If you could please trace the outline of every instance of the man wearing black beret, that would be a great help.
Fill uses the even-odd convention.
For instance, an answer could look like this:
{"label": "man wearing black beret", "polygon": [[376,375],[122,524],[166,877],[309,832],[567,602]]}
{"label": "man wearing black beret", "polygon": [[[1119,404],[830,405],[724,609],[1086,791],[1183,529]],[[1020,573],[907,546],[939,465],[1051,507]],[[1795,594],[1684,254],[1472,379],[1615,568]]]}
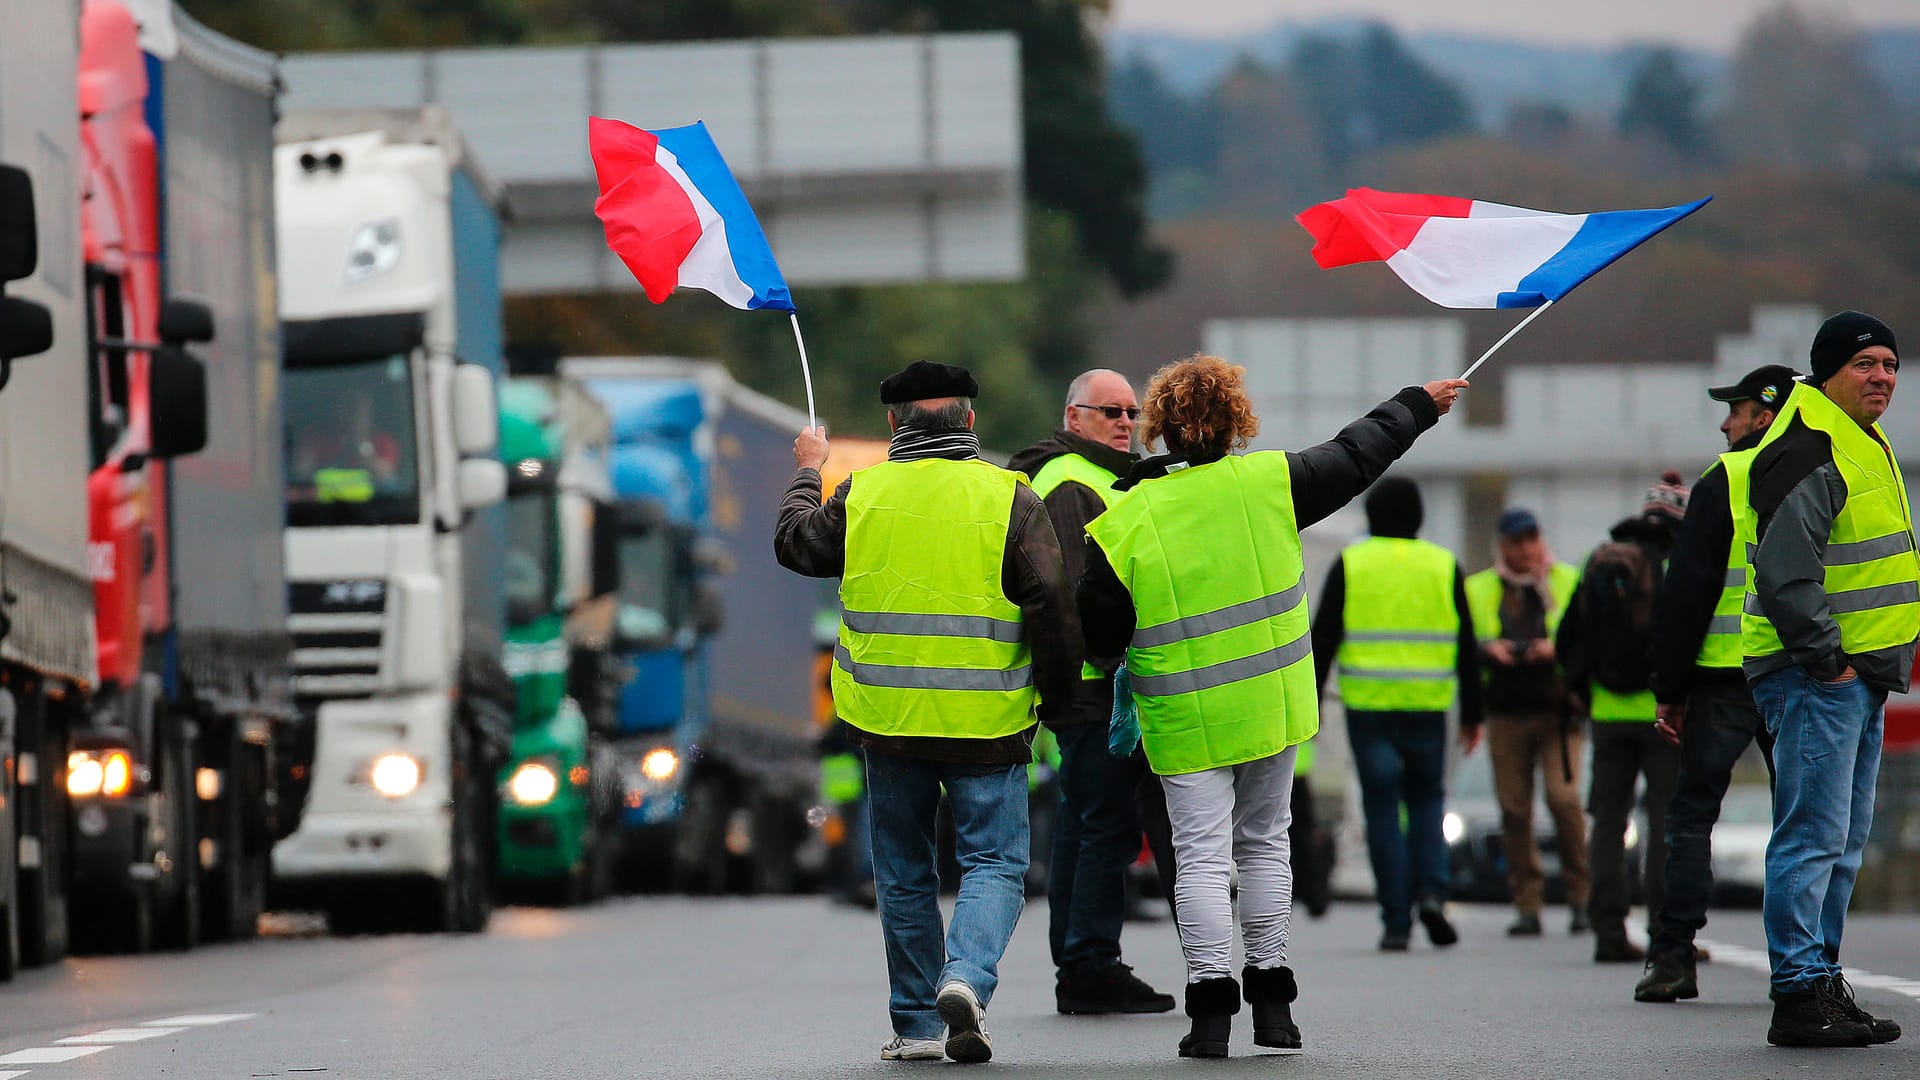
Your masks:
{"label": "man wearing black beret", "polygon": [[[841,625],[831,673],[835,711],[866,754],[874,870],[891,985],[890,1012],[894,1038],[881,1049],[882,1059],[987,1061],[993,1053],[983,1014],[997,984],[997,967],[1022,909],[1029,850],[1027,771],[1036,717],[1049,720],[1072,703],[1082,663],[1080,626],[1056,536],[1042,504],[1022,476],[981,460],[972,407],[979,386],[965,368],[920,360],[882,382],[880,395],[893,431],[887,462],[854,473],[823,504],[821,472],[829,451],[822,430],[807,427],[795,441],[796,474],[783,499],[774,541],[780,564],[809,577],[840,577]],[[934,854],[936,810],[943,787],[952,809],[962,878],[951,929],[943,937]]]}
{"label": "man wearing black beret", "polygon": [[1752,544],[1741,624],[1742,667],[1775,748],[1775,826],[1767,851],[1763,922],[1768,940],[1774,1008],[1768,1042],[1793,1046],[1856,1046],[1898,1039],[1900,1027],[1859,1007],[1838,962],[1845,919],[1871,824],[1888,693],[1908,690],[1920,626],[1920,560],[1915,553],[1911,507],[1902,473],[1878,421],[1890,405],[1900,367],[1893,333],[1879,318],[1849,310],[1827,319],[1810,347],[1811,379],[1795,387],[1752,460],[1750,484],[1733,486],[1737,541]]}

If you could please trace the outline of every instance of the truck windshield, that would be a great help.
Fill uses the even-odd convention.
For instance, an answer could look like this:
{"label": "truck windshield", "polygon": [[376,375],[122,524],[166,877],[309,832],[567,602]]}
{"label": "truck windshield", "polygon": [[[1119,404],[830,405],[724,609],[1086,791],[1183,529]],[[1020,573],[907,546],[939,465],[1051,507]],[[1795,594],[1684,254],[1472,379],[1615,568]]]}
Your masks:
{"label": "truck windshield", "polygon": [[288,525],[297,527],[413,524],[421,518],[412,374],[407,355],[398,354],[345,363],[290,367],[284,375]]}
{"label": "truck windshield", "polygon": [[679,615],[674,599],[676,593],[674,578],[675,563],[672,531],[665,528],[654,528],[644,533],[623,535],[620,544],[620,601],[622,606],[645,609],[656,613],[668,626],[678,625]]}
{"label": "truck windshield", "polygon": [[542,489],[513,494],[506,502],[507,550],[504,566],[503,583],[509,624],[517,627],[528,624],[551,611],[555,592],[552,575],[554,564],[554,508],[551,493]]}

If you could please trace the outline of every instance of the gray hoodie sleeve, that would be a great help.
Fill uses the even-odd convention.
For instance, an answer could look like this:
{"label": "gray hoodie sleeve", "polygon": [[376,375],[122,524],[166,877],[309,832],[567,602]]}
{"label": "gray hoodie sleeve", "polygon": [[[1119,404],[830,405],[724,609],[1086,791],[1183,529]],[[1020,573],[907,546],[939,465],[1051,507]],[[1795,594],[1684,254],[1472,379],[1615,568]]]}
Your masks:
{"label": "gray hoodie sleeve", "polygon": [[1815,469],[1791,489],[1767,523],[1754,560],[1755,588],[1759,604],[1781,639],[1791,660],[1819,680],[1837,679],[1849,662],[1841,648],[1841,632],[1831,613],[1824,582],[1824,555],[1834,521],[1845,504],[1846,486],[1832,462]]}

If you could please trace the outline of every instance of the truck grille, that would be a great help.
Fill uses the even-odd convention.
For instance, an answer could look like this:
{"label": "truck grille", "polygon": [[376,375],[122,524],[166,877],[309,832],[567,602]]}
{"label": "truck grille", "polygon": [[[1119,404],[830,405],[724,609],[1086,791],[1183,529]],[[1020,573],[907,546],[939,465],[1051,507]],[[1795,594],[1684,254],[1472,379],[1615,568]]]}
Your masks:
{"label": "truck grille", "polygon": [[386,601],[385,583],[376,579],[323,582],[298,582],[289,584],[289,629],[292,635],[296,693],[305,696],[344,697],[371,695],[377,688],[382,651]]}

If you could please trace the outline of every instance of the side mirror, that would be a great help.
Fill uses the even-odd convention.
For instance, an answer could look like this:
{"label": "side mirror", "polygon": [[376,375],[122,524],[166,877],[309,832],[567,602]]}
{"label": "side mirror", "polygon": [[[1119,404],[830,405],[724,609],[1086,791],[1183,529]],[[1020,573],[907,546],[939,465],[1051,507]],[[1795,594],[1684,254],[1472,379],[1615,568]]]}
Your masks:
{"label": "side mirror", "polygon": [[208,394],[206,370],[203,362],[182,348],[168,343],[153,352],[150,370],[150,391],[152,402],[150,436],[152,457],[173,458],[203,451],[208,441]]}
{"label": "side mirror", "polygon": [[53,340],[51,314],[44,305],[23,299],[10,297],[0,297],[0,362],[35,355],[51,348]]}
{"label": "side mirror", "polygon": [[454,370],[452,389],[453,424],[456,446],[461,455],[479,457],[493,454],[497,445],[499,429],[499,415],[493,375],[486,368],[473,364],[458,364]]}
{"label": "side mirror", "polygon": [[614,506],[603,503],[593,503],[592,549],[590,595],[595,598],[612,594],[619,590],[621,578],[620,545],[622,530],[621,514]]}
{"label": "side mirror", "polygon": [[718,633],[724,626],[724,598],[719,582],[711,579],[704,579],[694,583],[692,595],[692,626],[696,633],[703,637]]}
{"label": "side mirror", "polygon": [[0,283],[23,279],[31,275],[37,267],[37,229],[31,176],[19,167],[0,165]]}
{"label": "side mirror", "polygon": [[160,316],[158,331],[160,339],[166,344],[203,343],[211,342],[215,337],[214,318],[209,306],[199,301],[182,298],[169,298],[164,302]]}
{"label": "side mirror", "polygon": [[507,475],[504,465],[497,460],[481,458],[469,458],[459,461],[456,481],[461,508],[469,512],[497,504],[505,498],[507,487]]}

